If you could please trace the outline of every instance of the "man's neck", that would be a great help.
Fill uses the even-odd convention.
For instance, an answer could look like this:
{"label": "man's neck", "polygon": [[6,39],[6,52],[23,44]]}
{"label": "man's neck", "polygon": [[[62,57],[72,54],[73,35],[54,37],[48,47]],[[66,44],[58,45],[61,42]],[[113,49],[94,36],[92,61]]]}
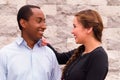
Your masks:
{"label": "man's neck", "polygon": [[28,37],[22,36],[23,38],[26,42],[28,46],[32,49],[37,42],[38,41],[33,40]]}

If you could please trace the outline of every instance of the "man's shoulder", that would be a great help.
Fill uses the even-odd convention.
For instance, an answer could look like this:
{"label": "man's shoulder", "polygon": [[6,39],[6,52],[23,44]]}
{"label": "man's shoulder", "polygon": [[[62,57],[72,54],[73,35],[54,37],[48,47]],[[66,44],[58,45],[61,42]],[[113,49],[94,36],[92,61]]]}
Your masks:
{"label": "man's shoulder", "polygon": [[53,53],[52,49],[47,46],[43,46],[46,50]]}
{"label": "man's shoulder", "polygon": [[9,50],[12,50],[15,46],[16,48],[15,42],[11,42],[13,43],[10,43],[4,46],[0,49],[0,53],[5,52],[9,52]]}
{"label": "man's shoulder", "polygon": [[45,49],[46,53],[48,53],[50,55],[55,56],[55,54],[52,49],[47,46],[43,46]]}

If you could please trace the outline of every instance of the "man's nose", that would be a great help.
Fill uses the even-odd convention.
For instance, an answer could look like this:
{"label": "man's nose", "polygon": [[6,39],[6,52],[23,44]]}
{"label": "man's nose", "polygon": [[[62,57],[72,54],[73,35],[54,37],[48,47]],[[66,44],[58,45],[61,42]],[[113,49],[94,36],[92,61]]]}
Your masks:
{"label": "man's nose", "polygon": [[41,25],[42,29],[44,29],[45,31],[46,27],[46,23],[44,22],[42,22],[42,27]]}

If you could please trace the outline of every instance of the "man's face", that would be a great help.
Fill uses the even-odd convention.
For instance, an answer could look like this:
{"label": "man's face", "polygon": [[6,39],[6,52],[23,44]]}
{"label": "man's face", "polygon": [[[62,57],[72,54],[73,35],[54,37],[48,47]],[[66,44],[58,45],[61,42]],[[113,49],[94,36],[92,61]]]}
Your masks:
{"label": "man's face", "polygon": [[31,8],[31,9],[33,13],[33,15],[29,17],[29,20],[27,21],[25,21],[25,26],[24,30],[23,30],[25,34],[22,35],[26,35],[26,37],[34,41],[37,41],[42,38],[44,30],[46,29],[45,21],[45,17],[43,13],[40,9],[36,8]]}

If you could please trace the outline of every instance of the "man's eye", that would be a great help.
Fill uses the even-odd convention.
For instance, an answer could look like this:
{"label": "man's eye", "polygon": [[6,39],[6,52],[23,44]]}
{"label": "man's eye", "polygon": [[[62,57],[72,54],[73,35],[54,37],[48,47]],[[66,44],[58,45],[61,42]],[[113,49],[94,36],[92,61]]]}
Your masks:
{"label": "man's eye", "polygon": [[40,18],[38,19],[37,20],[38,23],[44,22],[45,24],[45,19]]}
{"label": "man's eye", "polygon": [[38,24],[39,23],[43,22],[42,21],[41,17],[40,19],[37,19]]}
{"label": "man's eye", "polygon": [[46,21],[47,20],[43,19],[43,22],[46,23]]}

